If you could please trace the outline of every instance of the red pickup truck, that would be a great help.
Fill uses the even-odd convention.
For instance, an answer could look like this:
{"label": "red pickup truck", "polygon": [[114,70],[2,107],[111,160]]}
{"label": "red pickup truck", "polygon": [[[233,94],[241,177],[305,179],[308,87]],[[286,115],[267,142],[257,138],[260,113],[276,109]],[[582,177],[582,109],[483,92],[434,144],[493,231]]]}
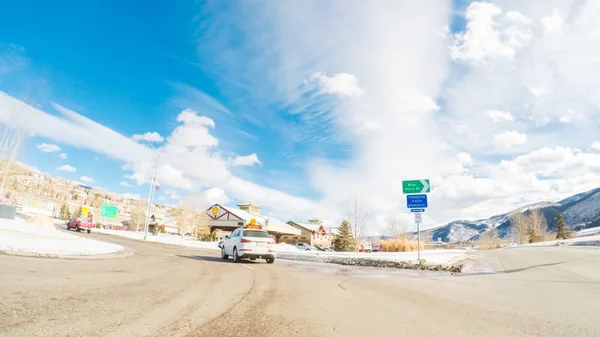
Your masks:
{"label": "red pickup truck", "polygon": [[95,227],[92,221],[92,217],[77,217],[70,219],[67,223],[67,230],[73,229],[73,228],[77,230],[78,232],[80,231],[87,230],[88,233],[91,233],[91,229]]}

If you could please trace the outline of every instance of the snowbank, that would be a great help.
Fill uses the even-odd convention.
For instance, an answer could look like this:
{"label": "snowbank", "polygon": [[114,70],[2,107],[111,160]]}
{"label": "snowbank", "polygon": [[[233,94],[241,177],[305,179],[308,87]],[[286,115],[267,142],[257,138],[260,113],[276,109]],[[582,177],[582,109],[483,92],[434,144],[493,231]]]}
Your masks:
{"label": "snowbank", "polygon": [[577,232],[577,237],[582,237],[587,236],[598,235],[600,232],[600,227],[594,227],[592,228],[584,229]]}
{"label": "snowbank", "polygon": [[600,246],[600,235],[595,235],[593,236],[586,236],[569,239],[563,240],[555,240],[535,243],[518,245],[514,246],[514,248],[523,247],[537,247],[560,246],[564,245],[567,246]]}
{"label": "snowbank", "polygon": [[115,253],[124,249],[122,246],[79,237],[71,234],[65,231],[58,231],[54,229],[42,228],[29,224],[23,219],[17,218],[13,220],[5,219],[0,219],[0,251],[6,252],[64,256],[71,255],[80,256]]}
{"label": "snowbank", "polygon": [[[357,253],[353,252],[349,253],[339,252],[320,252],[308,251],[306,252],[298,251],[277,254],[279,258],[286,259],[307,261],[316,262],[330,262],[331,258],[342,259],[363,259],[384,261],[393,262],[401,262],[416,261],[418,257],[417,252],[390,252],[368,253]],[[466,256],[466,250],[426,250],[421,252],[421,258],[427,264],[445,264],[457,261]]]}

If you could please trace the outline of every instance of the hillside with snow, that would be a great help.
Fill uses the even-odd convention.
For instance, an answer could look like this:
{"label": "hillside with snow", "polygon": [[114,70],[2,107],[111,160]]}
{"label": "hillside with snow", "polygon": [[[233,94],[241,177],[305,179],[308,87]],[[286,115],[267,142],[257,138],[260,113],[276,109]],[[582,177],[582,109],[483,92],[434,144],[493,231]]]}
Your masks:
{"label": "hillside with snow", "polygon": [[457,242],[477,239],[480,235],[494,228],[498,229],[499,236],[503,238],[511,235],[511,230],[510,215],[516,212],[520,212],[528,214],[534,209],[538,209],[545,215],[548,225],[548,230],[552,231],[556,230],[556,216],[560,212],[568,224],[570,229],[575,230],[600,226],[600,187],[596,189],[577,194],[555,203],[549,202],[541,202],[524,206],[503,214],[494,216],[488,219],[484,219],[472,221],[468,220],[460,220],[451,222],[446,225],[424,231],[425,236],[430,234],[434,241],[440,240],[446,242]]}

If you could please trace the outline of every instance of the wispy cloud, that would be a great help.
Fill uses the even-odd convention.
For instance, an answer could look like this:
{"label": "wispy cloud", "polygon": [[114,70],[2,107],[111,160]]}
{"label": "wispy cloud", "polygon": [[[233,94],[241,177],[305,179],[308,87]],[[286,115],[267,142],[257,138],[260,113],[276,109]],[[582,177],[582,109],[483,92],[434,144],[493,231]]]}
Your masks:
{"label": "wispy cloud", "polygon": [[164,137],[162,137],[159,133],[155,132],[148,132],[144,134],[133,134],[132,139],[136,141],[146,140],[150,142],[155,142],[160,143],[164,141]]}
{"label": "wispy cloud", "polygon": [[90,183],[93,183],[94,181],[95,180],[87,176],[84,176],[80,177],[80,179],[82,182]]}
{"label": "wispy cloud", "polygon": [[57,152],[61,150],[61,147],[55,144],[41,143],[43,144],[38,144],[37,147],[40,151],[45,152],[52,153]]}
{"label": "wispy cloud", "polygon": [[262,164],[258,157],[255,153],[250,154],[252,155],[242,156],[237,156],[231,160],[231,165],[234,166],[252,166],[255,164]]}
{"label": "wispy cloud", "polygon": [[70,172],[76,172],[77,170],[76,168],[70,165],[63,165],[59,167],[57,167],[57,170],[61,171]]}
{"label": "wispy cloud", "polygon": [[120,187],[121,186],[129,188],[133,187],[132,185],[125,181],[121,181],[120,183]]}
{"label": "wispy cloud", "polygon": [[66,153],[61,153],[59,156],[60,159],[65,160],[69,157],[68,156]]}

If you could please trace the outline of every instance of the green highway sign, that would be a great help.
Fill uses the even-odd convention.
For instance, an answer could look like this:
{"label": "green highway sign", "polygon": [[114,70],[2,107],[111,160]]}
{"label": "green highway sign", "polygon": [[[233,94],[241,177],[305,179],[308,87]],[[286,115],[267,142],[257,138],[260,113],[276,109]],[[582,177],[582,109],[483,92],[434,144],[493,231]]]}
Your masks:
{"label": "green highway sign", "polygon": [[430,193],[431,188],[430,187],[429,179],[424,179],[420,180],[407,180],[402,182],[403,192],[405,194],[413,194]]}
{"label": "green highway sign", "polygon": [[111,218],[113,219],[116,218],[118,212],[118,208],[119,207],[106,204],[102,204],[101,210],[101,214],[100,214],[102,217]]}

